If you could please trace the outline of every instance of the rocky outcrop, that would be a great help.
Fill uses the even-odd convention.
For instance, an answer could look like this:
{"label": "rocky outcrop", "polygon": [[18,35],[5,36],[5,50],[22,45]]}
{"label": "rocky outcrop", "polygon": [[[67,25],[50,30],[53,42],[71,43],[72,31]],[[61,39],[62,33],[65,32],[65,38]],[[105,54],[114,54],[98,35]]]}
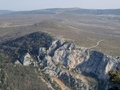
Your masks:
{"label": "rocky outcrop", "polygon": [[[82,47],[80,47],[71,43],[69,43],[62,39],[63,40],[55,40],[51,45],[47,51],[46,49],[40,47],[39,49],[38,60],[41,67],[42,65],[42,71],[48,75],[56,77],[62,81],[63,81],[66,86],[71,87],[71,89],[82,90],[97,90],[101,86],[97,84],[99,84],[103,85],[102,88],[102,90],[107,90],[110,84],[108,80],[109,79],[108,74],[108,73],[112,68],[113,70],[118,66],[120,66],[120,58],[118,57],[114,57],[107,55],[104,54],[100,52],[94,51],[92,51],[86,48]],[[101,82],[103,81],[107,81],[109,83],[105,85],[104,86]],[[85,74],[86,76],[83,75]]]}
{"label": "rocky outcrop", "polygon": [[[54,53],[55,54],[51,56],[53,61],[57,64],[59,63],[64,66],[70,68],[68,69],[72,69],[76,68],[80,69],[80,71],[88,73],[93,73],[97,75],[99,79],[107,79],[108,77],[108,73],[112,68],[113,70],[117,67],[115,66],[120,66],[120,58],[118,57],[113,57],[108,55],[104,55],[103,53],[95,51],[91,51],[86,48],[82,47],[80,47],[76,45],[69,43],[65,43],[65,41],[62,41],[64,42],[58,40],[58,41],[53,42],[49,50],[47,51],[50,52]],[[57,48],[55,47],[60,47],[55,50],[54,48]],[[61,42],[61,44],[58,44],[58,42]]]}
{"label": "rocky outcrop", "polygon": [[[119,57],[115,57],[103,54],[103,53],[91,50],[84,47],[81,47],[76,45],[72,43],[67,42],[63,39],[57,39],[59,40],[54,40],[49,47],[43,47],[45,46],[38,47],[37,46],[38,50],[35,49],[35,53],[37,60],[35,61],[29,53],[25,53],[24,55],[21,55],[20,59],[14,64],[19,64],[20,61],[21,65],[22,63],[25,67],[26,66],[32,65],[37,67],[35,68],[40,68],[39,71],[50,77],[50,83],[56,82],[60,86],[62,90],[109,90],[107,89],[114,85],[109,80],[108,72],[111,70],[115,70],[118,65],[119,68],[120,64],[120,59]],[[36,65],[36,61],[37,63],[39,65]],[[46,43],[45,45],[47,45]]]}
{"label": "rocky outcrop", "polygon": [[25,66],[32,65],[33,64],[34,66],[33,60],[29,53],[25,53],[27,54],[21,56],[19,61],[20,61],[21,64]]}

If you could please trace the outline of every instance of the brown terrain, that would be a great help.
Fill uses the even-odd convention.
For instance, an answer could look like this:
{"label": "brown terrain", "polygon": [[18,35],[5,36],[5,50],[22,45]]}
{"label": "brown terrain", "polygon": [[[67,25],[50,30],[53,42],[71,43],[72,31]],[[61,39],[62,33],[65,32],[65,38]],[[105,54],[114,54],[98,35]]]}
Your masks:
{"label": "brown terrain", "polygon": [[[68,13],[66,9],[65,8],[66,11],[63,10],[65,9],[55,10],[57,11],[50,9],[52,10],[46,10],[47,14],[45,13],[32,13],[35,12],[39,12],[39,10],[37,11],[33,11],[28,13],[26,12],[17,12],[12,14],[2,15],[0,17],[0,37],[1,41],[3,41],[9,39],[14,38],[25,35],[26,34],[37,31],[42,31],[50,33],[54,36],[58,36],[63,37],[81,46],[97,50],[111,55],[120,56],[120,47],[119,49],[120,43],[120,29],[119,31],[120,25],[120,15],[108,14],[78,14],[80,13],[77,14],[73,12]],[[53,11],[56,13],[49,13],[48,11],[54,12]],[[101,41],[103,42],[98,42]]]}

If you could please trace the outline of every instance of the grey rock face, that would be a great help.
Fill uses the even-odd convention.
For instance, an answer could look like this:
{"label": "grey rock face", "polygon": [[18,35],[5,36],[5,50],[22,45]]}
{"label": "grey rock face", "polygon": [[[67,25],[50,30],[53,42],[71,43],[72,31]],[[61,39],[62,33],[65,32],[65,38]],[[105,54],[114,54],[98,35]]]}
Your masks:
{"label": "grey rock face", "polygon": [[[100,52],[94,51],[92,51],[86,48],[82,47],[80,47],[71,43],[69,43],[63,40],[55,40],[51,45],[47,51],[44,47],[40,47],[39,49],[37,58],[39,63],[42,68],[41,71],[48,75],[52,77],[56,77],[61,80],[64,84],[72,89],[79,90],[107,90],[110,84],[108,80],[108,73],[112,68],[113,70],[118,66],[120,66],[120,58],[118,57],[114,57],[107,55],[104,54]],[[23,65],[27,65],[31,64],[32,59],[29,54],[25,54],[20,60],[23,64]],[[107,81],[107,84],[103,84],[104,81]],[[100,83],[101,85],[101,86],[99,85]]]}
{"label": "grey rock face", "polygon": [[45,57],[46,53],[47,53],[46,48],[42,47],[40,47],[39,50],[38,55],[40,59],[43,59]]}
{"label": "grey rock face", "polygon": [[[108,79],[108,73],[112,68],[113,70],[118,66],[120,66],[120,59],[118,58],[113,57],[111,56],[105,55],[102,53],[95,51],[91,51],[85,48],[77,46],[73,44],[69,43],[65,43],[65,44],[61,46],[61,44],[56,44],[55,47],[60,47],[55,50],[50,47],[50,49],[53,53],[54,51],[54,56],[52,58],[54,62],[59,63],[70,69],[79,68],[80,70],[80,71],[88,73],[92,73],[96,75],[100,79]],[[53,41],[52,47],[54,46],[54,42]],[[60,41],[63,43],[65,42]],[[57,42],[56,40],[55,42]]]}
{"label": "grey rock face", "polygon": [[102,80],[108,79],[108,72],[111,70],[116,70],[114,69],[118,66],[120,66],[120,60],[115,58],[115,57],[110,56],[102,54],[102,53],[94,51],[90,51],[92,52],[88,52],[90,53],[89,58],[85,61],[84,61],[80,64],[78,65],[78,69],[79,67],[81,71],[89,73],[93,73],[100,79],[104,79]]}
{"label": "grey rock face", "polygon": [[20,60],[19,60],[24,66],[28,66],[32,64],[33,62],[33,60],[29,53],[24,54],[26,55],[21,56]]}

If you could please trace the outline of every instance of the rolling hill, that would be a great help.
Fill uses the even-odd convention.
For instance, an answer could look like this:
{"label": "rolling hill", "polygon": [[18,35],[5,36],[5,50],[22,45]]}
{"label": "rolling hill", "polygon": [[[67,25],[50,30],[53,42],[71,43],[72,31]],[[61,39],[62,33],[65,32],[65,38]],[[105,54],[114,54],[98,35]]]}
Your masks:
{"label": "rolling hill", "polygon": [[[0,11],[0,72],[0,89],[5,90],[15,90],[13,89],[25,90],[68,90],[120,90],[120,85],[114,82],[116,81],[119,82],[119,74],[114,78],[108,74],[115,75],[116,68],[119,72],[120,62],[120,19],[120,12],[119,14],[120,9],[111,9],[101,10],[99,9],[95,10],[91,9],[71,8],[51,8],[53,9],[48,9],[28,11],[18,11],[14,12],[8,11]],[[109,81],[114,79],[115,81]]]}

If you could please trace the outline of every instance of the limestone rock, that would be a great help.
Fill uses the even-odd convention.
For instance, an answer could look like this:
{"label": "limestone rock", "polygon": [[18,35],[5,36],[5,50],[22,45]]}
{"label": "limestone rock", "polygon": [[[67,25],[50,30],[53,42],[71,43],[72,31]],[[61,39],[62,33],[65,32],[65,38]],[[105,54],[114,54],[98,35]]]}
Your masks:
{"label": "limestone rock", "polygon": [[46,53],[47,53],[46,48],[42,47],[40,47],[38,53],[40,59],[43,59],[45,57]]}
{"label": "limestone rock", "polygon": [[[39,52],[38,59],[41,60],[41,65],[45,66],[44,67],[43,72],[44,70],[44,73],[51,75],[49,76],[54,76],[58,78],[64,82],[67,86],[68,84],[72,87],[70,88],[74,88],[77,90],[97,90],[100,86],[100,89],[105,90],[105,88],[109,86],[109,81],[107,85],[103,85],[102,81],[104,81],[108,80],[108,72],[113,69],[113,70],[118,66],[120,66],[120,59],[119,57],[115,57],[103,54],[103,53],[95,51],[92,51],[86,48],[77,46],[77,45],[70,43],[69,43],[62,39],[61,41],[60,39],[58,40],[53,41],[51,45],[48,50],[46,50],[43,48],[39,48]],[[88,76],[85,76],[79,73],[83,73],[87,75]],[[96,85],[100,84],[104,86],[101,87],[100,85],[99,87]],[[98,83],[96,80],[95,79],[101,80]],[[39,58],[42,56],[44,56],[43,58]],[[76,73],[77,74],[72,74],[72,73]],[[75,70],[75,72],[72,71]],[[89,76],[91,77],[86,77]]]}
{"label": "limestone rock", "polygon": [[20,61],[24,66],[27,66],[32,64],[33,60],[29,53],[24,54],[26,55],[21,56]]}
{"label": "limestone rock", "polygon": [[[80,69],[80,71],[88,73],[92,73],[98,76],[99,79],[108,79],[108,73],[111,69],[115,69],[117,67],[115,66],[120,66],[120,59],[118,58],[113,57],[108,55],[103,55],[105,54],[95,51],[91,51],[86,48],[80,47],[76,45],[69,43],[65,43],[65,41],[61,41],[60,40],[53,42],[53,43],[49,49],[49,52],[54,52],[54,55],[52,56],[52,60],[57,63],[59,63],[71,69],[78,68]],[[56,48],[58,49],[55,49]]]}

